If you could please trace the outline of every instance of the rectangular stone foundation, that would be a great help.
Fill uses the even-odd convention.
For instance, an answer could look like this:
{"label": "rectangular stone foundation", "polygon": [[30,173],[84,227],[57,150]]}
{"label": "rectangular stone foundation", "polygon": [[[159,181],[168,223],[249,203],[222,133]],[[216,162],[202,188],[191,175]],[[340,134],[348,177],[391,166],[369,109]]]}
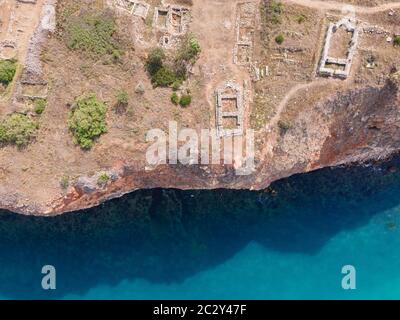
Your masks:
{"label": "rectangular stone foundation", "polygon": [[217,134],[219,137],[234,136],[243,135],[244,127],[244,118],[243,97],[243,93],[241,88],[237,84],[228,82],[222,87],[216,90],[216,124]]}
{"label": "rectangular stone foundation", "polygon": [[[354,23],[351,18],[346,17],[341,20],[335,24],[331,23],[328,28],[323,51],[321,59],[320,66],[317,72],[322,76],[331,77],[335,77],[343,79],[347,79],[350,74],[352,64],[355,53],[358,43],[359,35],[359,31],[355,21]],[[348,50],[345,58],[328,56],[332,45],[332,38],[334,33],[338,31],[338,29],[344,27],[347,32],[351,32],[352,35]]]}

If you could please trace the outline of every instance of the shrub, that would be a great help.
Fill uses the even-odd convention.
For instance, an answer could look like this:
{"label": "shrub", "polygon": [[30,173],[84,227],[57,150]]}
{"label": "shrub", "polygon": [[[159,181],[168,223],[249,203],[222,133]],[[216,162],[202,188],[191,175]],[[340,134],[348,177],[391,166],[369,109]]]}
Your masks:
{"label": "shrub", "polygon": [[148,56],[146,63],[146,66],[147,70],[151,76],[154,76],[163,66],[163,62],[165,58],[165,54],[164,51],[160,48],[154,48],[156,49],[152,49],[152,50]]}
{"label": "shrub", "polygon": [[69,185],[70,181],[70,180],[69,176],[65,175],[61,177],[60,181],[60,185],[62,189],[67,189]]}
{"label": "shrub", "polygon": [[124,90],[122,90],[118,92],[116,96],[117,100],[117,104],[119,105],[123,105],[124,106],[128,105],[129,101],[129,97],[128,93]]}
{"label": "shrub", "polygon": [[178,91],[184,79],[186,79],[188,67],[196,61],[201,51],[200,45],[195,37],[191,34],[184,38],[179,49],[178,49],[174,58],[170,58],[168,64],[164,63],[167,58],[163,50],[159,48],[152,49],[147,58],[146,64],[146,68],[151,78],[153,85],[157,87],[158,86],[167,87],[172,85],[174,91]]}
{"label": "shrub", "polygon": [[106,119],[106,114],[107,108],[105,104],[99,101],[94,95],[83,97],[81,97],[76,100],[69,114],[68,125],[74,136],[74,142],[79,145],[84,149],[90,149],[93,145],[96,138],[107,132]]}
{"label": "shrub", "polygon": [[17,113],[13,113],[0,122],[0,142],[8,144],[14,144],[20,147],[26,146],[32,139],[35,135],[38,128],[38,124],[33,120],[26,115]]}
{"label": "shrub", "polygon": [[34,109],[35,113],[39,114],[39,115],[43,113],[47,105],[47,100],[45,99],[36,99],[34,103]]}
{"label": "shrub", "polygon": [[103,172],[99,177],[97,183],[99,186],[103,186],[107,184],[110,179],[109,175],[105,172]]}
{"label": "shrub", "polygon": [[183,107],[185,107],[191,104],[192,100],[192,99],[191,95],[187,94],[183,95],[182,95],[180,99],[179,104]]}
{"label": "shrub", "polygon": [[176,105],[178,105],[180,101],[180,99],[177,93],[175,92],[174,91],[171,97],[171,102]]}
{"label": "shrub", "polygon": [[188,34],[184,39],[178,51],[176,59],[177,61],[181,61],[190,62],[194,63],[197,59],[201,52],[201,48],[199,43],[198,41],[193,34]]}
{"label": "shrub", "polygon": [[306,19],[306,17],[302,14],[297,17],[297,21],[299,24],[303,23]]}
{"label": "shrub", "polygon": [[17,66],[17,62],[14,58],[10,60],[0,60],[0,83],[7,86],[10,82],[11,83],[16,73]]}
{"label": "shrub", "polygon": [[152,77],[152,81],[155,86],[167,87],[171,85],[177,80],[177,76],[176,75],[172,69],[166,66],[163,66],[162,68],[158,70],[156,74]]}
{"label": "shrub", "polygon": [[400,46],[400,36],[396,36],[394,39],[394,45],[396,46]]}
{"label": "shrub", "polygon": [[85,52],[94,57],[104,56],[108,55],[112,57],[115,62],[120,59],[122,52],[120,46],[114,37],[117,29],[114,17],[107,14],[97,14],[88,12],[79,16],[71,16],[66,25],[66,38],[67,46],[72,50],[77,50],[83,52]]}
{"label": "shrub", "polygon": [[277,44],[281,45],[284,41],[285,40],[283,35],[281,34],[279,34],[275,39],[275,40]]}
{"label": "shrub", "polygon": [[195,63],[199,56],[201,52],[201,48],[199,43],[197,39],[195,38],[193,34],[188,34],[183,40],[180,47],[177,52],[174,63],[175,72],[178,78],[183,79],[187,79],[187,74],[189,67]]}

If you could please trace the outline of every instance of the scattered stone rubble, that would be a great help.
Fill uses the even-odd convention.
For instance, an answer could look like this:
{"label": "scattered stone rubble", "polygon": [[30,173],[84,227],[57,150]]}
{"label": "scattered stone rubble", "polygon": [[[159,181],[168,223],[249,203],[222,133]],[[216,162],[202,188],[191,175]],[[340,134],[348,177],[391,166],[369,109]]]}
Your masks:
{"label": "scattered stone rubble", "polygon": [[[244,127],[244,110],[243,91],[241,87],[237,84],[232,82],[228,82],[216,90],[216,123],[217,135],[220,137],[243,135]],[[234,119],[237,125],[236,128],[225,128],[224,123],[225,119]],[[228,104],[230,104],[232,108],[230,110],[226,110]]]}
{"label": "scattered stone rubble", "polygon": [[263,66],[265,67],[257,66],[257,64],[255,63],[251,65],[252,73],[252,81],[257,82],[266,77],[269,76],[269,66]]}
{"label": "scattered stone rubble", "polygon": [[[334,23],[330,23],[325,40],[325,42],[320,65],[319,70],[319,74],[323,76],[333,77],[337,77],[342,79],[346,79],[350,73],[354,55],[358,44],[359,34],[359,29],[354,19],[349,17],[345,17],[335,24]],[[331,47],[332,43],[331,44],[333,34],[337,31],[343,27],[347,30],[346,31],[352,33],[352,38],[347,52],[347,56],[345,59],[333,57],[328,56]],[[335,65],[338,67],[337,69],[328,67],[330,65]]]}

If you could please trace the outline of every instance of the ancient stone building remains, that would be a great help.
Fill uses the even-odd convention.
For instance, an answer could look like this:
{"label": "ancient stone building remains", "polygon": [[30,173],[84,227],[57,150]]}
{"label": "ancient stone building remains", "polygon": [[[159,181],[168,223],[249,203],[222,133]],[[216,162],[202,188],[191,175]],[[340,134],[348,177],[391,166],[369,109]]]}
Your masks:
{"label": "ancient stone building remains", "polygon": [[155,10],[153,20],[153,27],[158,30],[163,31],[169,34],[176,35],[180,35],[186,33],[190,22],[190,12],[188,8],[182,6],[174,5],[169,5],[165,7],[156,7]]}
{"label": "ancient stone building remains", "polygon": [[241,87],[235,83],[229,82],[223,86],[216,90],[216,122],[217,134],[219,137],[232,136],[242,135],[244,130],[244,122],[243,91]]}
{"label": "ancient stone building remains", "polygon": [[150,8],[150,5],[145,2],[141,1],[133,0],[114,0],[115,5],[119,8],[128,12],[129,14],[138,16],[144,19],[146,19],[147,16]]}
{"label": "ancient stone building remains", "polygon": [[[357,48],[359,36],[359,29],[356,22],[353,18],[345,17],[335,24],[333,23],[330,24],[326,35],[324,47],[319,68],[319,74],[323,76],[333,77],[337,77],[342,79],[346,79],[350,73],[354,55]],[[347,33],[350,37],[349,41],[346,42],[346,48],[345,53],[340,56],[332,56],[331,51],[338,53],[338,47],[340,47],[340,41],[346,41],[346,34],[342,35],[338,35],[340,31]],[[333,39],[335,36],[338,38],[334,43]]]}
{"label": "ancient stone building remains", "polygon": [[237,5],[236,32],[236,42],[234,50],[234,63],[240,65],[247,66],[251,64],[252,60],[254,40],[254,36],[255,28],[257,7],[256,3],[252,2],[244,2]]}
{"label": "ancient stone building remains", "polygon": [[49,34],[55,31],[56,27],[56,13],[55,9],[57,0],[46,0],[43,5],[39,23],[34,32],[32,37],[29,42],[23,72],[14,92],[14,99],[22,101],[25,99],[30,99],[47,98],[47,82],[43,77],[43,73],[41,59],[40,57],[43,45]]}

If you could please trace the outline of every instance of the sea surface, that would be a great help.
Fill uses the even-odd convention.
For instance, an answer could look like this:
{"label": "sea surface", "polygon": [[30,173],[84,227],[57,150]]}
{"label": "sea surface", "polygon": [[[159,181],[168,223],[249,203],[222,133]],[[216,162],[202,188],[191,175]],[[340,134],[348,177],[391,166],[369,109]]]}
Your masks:
{"label": "sea surface", "polygon": [[[400,299],[400,172],[400,160],[396,158],[385,163],[347,168],[326,169],[285,179],[260,192],[219,190],[209,191],[143,190],[109,202],[99,207],[51,218],[26,217],[5,211],[0,211],[0,297],[6,299],[305,299]],[[41,271],[44,265],[53,265],[56,270],[56,290],[43,290],[41,284],[43,275]],[[353,265],[356,271],[356,290],[342,289],[342,268],[346,265]]]}

